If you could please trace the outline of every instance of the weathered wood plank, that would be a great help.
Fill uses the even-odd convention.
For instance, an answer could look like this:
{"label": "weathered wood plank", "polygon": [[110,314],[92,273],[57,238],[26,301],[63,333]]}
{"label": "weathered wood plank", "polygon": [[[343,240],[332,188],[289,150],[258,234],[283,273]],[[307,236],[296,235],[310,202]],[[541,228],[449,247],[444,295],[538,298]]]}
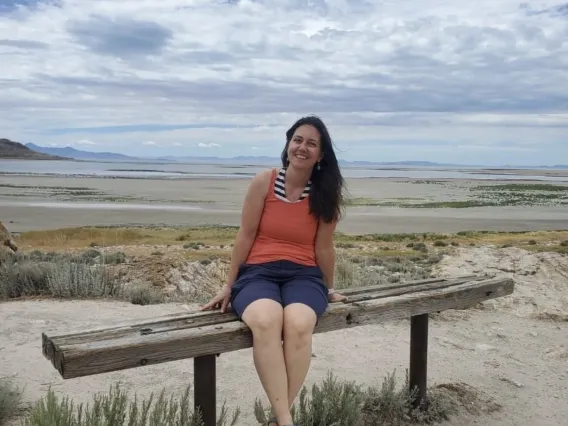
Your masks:
{"label": "weathered wood plank", "polygon": [[[145,334],[188,328],[192,327],[196,328],[210,325],[221,324],[238,320],[232,312],[221,313],[217,311],[209,311],[207,312],[182,313],[165,316],[156,319],[129,323],[105,328],[100,327],[90,330],[73,332],[58,336],[49,336],[52,341],[56,340],[59,345],[78,343],[84,341],[91,342],[130,335],[134,332]],[[460,277],[444,278],[436,278],[410,281],[394,285],[379,285],[341,290],[342,294],[349,296],[349,302],[376,299],[383,297],[399,295],[414,291],[420,291],[431,288],[440,288],[467,282],[476,279],[483,279],[483,276],[471,275],[465,275]],[[52,349],[44,338],[42,345],[44,356],[50,358]]]}
{"label": "weathered wood plank", "polygon": [[463,282],[478,279],[484,279],[491,278],[490,276],[482,274],[474,275],[476,274],[467,274],[465,275],[446,277],[440,277],[417,280],[406,281],[394,284],[387,285],[383,284],[361,287],[354,287],[342,289],[339,291],[345,295],[356,295],[370,293],[383,290],[402,289],[410,287],[410,288],[426,284],[448,282]]}
{"label": "weathered wood plank", "polygon": [[[62,336],[51,337],[43,333],[44,353],[64,379],[84,376],[184,359],[229,352],[252,347],[252,337],[249,329],[245,324],[237,320],[194,327],[179,328],[176,323],[192,315],[187,315],[172,322],[177,325],[171,328],[162,323],[163,328],[142,334],[138,329],[124,335],[122,328],[114,336],[103,331],[105,338],[100,340],[96,333],[86,336],[76,336],[72,339]],[[387,320],[398,319],[450,309],[458,309],[467,307],[479,302],[511,294],[514,288],[514,280],[507,278],[489,279],[463,282],[455,285],[343,304],[332,304],[322,318],[316,328],[315,333],[321,333],[375,323]]]}

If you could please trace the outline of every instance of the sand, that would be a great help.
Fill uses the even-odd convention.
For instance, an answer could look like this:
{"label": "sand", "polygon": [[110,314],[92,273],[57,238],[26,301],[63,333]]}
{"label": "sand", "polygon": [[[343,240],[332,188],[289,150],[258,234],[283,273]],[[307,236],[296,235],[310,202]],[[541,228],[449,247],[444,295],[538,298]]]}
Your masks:
{"label": "sand", "polygon": [[[496,412],[475,415],[464,413],[446,424],[454,426],[486,425],[491,426],[566,426],[568,387],[568,256],[551,253],[530,253],[519,248],[457,247],[434,268],[437,275],[489,272],[514,277],[516,293],[498,301],[486,303],[483,309],[449,312],[432,317],[430,329],[429,384],[463,382],[482,392],[502,408]],[[110,384],[120,381],[125,388],[142,396],[160,391],[164,385],[168,391],[181,392],[192,380],[192,361],[188,360],[64,381],[41,354],[41,333],[113,325],[122,321],[152,318],[186,310],[179,304],[140,306],[114,301],[66,301],[26,300],[0,303],[0,377],[11,376],[25,389],[25,401],[29,403],[44,395],[49,386],[60,394],[72,396],[76,402],[89,402],[96,391],[107,391]],[[0,199],[1,219],[12,232],[68,226],[124,224],[151,224],[190,225],[218,223],[237,224],[247,180],[162,181],[158,180],[33,178],[8,176],[2,178],[4,184],[92,187],[109,194],[133,197],[126,206],[94,209],[92,205],[75,208],[41,207],[29,204],[62,201],[56,196],[2,188]],[[451,209],[409,209],[363,206],[350,209],[340,229],[346,232],[454,232],[467,229],[520,230],[565,229],[568,222],[568,209],[555,207]],[[395,369],[401,381],[409,359],[409,321],[394,321],[314,336],[314,356],[306,384],[320,382],[331,369],[340,378],[366,384],[378,384]],[[266,400],[254,369],[251,350],[247,349],[218,357],[218,388],[219,404],[225,399],[230,407],[240,406],[244,411],[239,425],[255,425],[252,409],[256,396]],[[445,185],[420,184],[390,179],[357,179],[349,182],[353,196],[374,198],[417,197],[432,199],[460,199],[475,181],[452,181]],[[243,378],[236,380],[236,370],[242,370]]]}
{"label": "sand", "polygon": [[[189,179],[181,180],[143,179],[65,178],[58,177],[2,176],[2,185],[24,186],[19,188],[0,187],[1,220],[8,225],[11,232],[72,226],[140,224],[161,224],[187,226],[218,224],[239,225],[241,205],[250,179]],[[338,227],[340,231],[351,233],[456,232],[464,230],[497,230],[512,231],[566,229],[568,222],[568,210],[567,206],[501,207],[488,207],[457,209],[439,208],[406,208],[363,205],[349,208],[345,218]],[[347,186],[350,196],[369,200],[418,199],[429,201],[463,200],[469,196],[470,188],[475,185],[505,183],[509,181],[451,180],[441,183],[415,183],[408,179],[347,179]],[[86,188],[104,195],[85,198],[74,193],[67,195],[58,190],[36,190],[29,187],[40,186]],[[118,197],[127,201],[121,202],[104,202],[107,197]]]}

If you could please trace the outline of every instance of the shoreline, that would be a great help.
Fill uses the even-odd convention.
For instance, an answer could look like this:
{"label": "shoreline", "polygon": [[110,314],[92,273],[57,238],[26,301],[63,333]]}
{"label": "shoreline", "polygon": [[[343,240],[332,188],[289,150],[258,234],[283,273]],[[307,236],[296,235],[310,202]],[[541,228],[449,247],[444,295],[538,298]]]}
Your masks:
{"label": "shoreline", "polygon": [[[239,226],[242,203],[250,180],[245,178],[147,179],[125,178],[113,179],[103,178],[9,176],[4,178],[0,187],[1,220],[13,232],[81,226],[110,226],[134,224],[149,225],[159,224],[182,226],[222,225]],[[449,233],[472,230],[498,230],[509,231],[566,229],[568,222],[568,184],[538,181],[524,182],[501,180],[482,181],[478,179],[454,179],[346,178],[346,189],[349,201],[344,219],[338,225],[338,231],[359,234],[382,233],[431,232]]]}

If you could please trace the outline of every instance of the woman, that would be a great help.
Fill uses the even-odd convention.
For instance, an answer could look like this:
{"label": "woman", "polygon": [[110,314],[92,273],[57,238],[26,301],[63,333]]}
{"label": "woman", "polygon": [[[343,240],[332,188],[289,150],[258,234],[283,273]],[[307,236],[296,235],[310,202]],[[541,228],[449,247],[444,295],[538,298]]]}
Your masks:
{"label": "woman", "polygon": [[262,385],[269,399],[274,417],[268,425],[293,425],[290,409],[306,377],[312,356],[312,336],[314,328],[330,302],[342,301],[347,298],[334,292],[334,251],[333,236],[336,225],[342,214],[344,183],[326,126],[318,117],[308,116],[297,121],[286,133],[287,142],[281,156],[283,167],[258,173],[253,179],[247,192],[242,210],[241,225],[234,245],[227,284],[212,300],[200,309],[205,310],[220,307],[223,313],[230,301],[233,312],[252,330],[254,363]]}

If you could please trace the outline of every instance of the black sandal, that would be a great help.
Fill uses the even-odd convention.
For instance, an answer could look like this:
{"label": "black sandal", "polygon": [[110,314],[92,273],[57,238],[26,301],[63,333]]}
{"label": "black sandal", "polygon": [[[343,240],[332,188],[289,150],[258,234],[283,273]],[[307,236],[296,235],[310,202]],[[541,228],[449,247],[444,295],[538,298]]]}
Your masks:
{"label": "black sandal", "polygon": [[278,426],[278,423],[276,417],[273,417],[269,419],[267,423],[267,426],[271,426],[271,424],[276,424]]}

